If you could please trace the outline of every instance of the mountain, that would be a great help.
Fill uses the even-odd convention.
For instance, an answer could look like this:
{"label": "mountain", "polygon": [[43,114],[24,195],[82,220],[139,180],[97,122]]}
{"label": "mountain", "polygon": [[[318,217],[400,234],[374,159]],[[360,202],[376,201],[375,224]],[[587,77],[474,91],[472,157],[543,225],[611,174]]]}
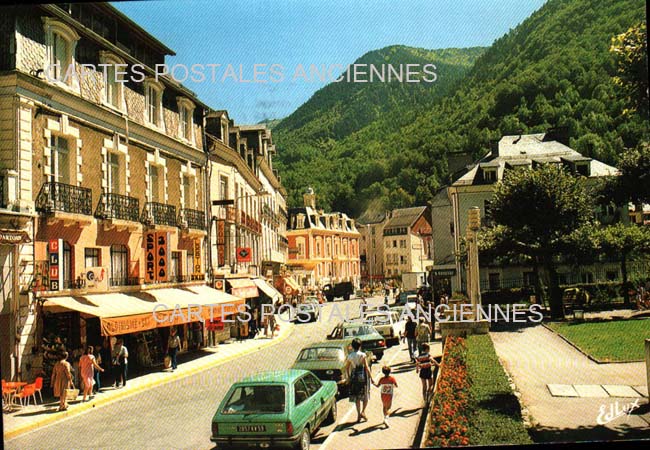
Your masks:
{"label": "mountain", "polygon": [[388,208],[425,204],[439,187],[451,181],[446,156],[452,152],[466,153],[476,158],[489,151],[489,141],[505,134],[543,132],[554,126],[568,126],[571,146],[586,155],[614,164],[620,153],[648,136],[648,118],[626,113],[627,105],[612,78],[615,72],[614,58],[609,49],[612,38],[645,19],[645,2],[638,0],[549,0],[545,5],[486,49],[425,50],[396,46],[365,54],[359,61],[389,61],[394,64],[427,61],[437,65],[438,82],[410,86],[405,83],[334,83],[326,86],[274,128],[274,138],[278,148],[278,168],[290,193],[289,204],[299,204],[303,190],[310,185],[317,191],[319,206],[359,215],[370,205],[381,204]]}
{"label": "mountain", "polygon": [[272,130],[276,127],[279,122],[280,124],[281,119],[272,119],[269,118],[262,120],[257,124],[262,124],[266,126],[268,128]]}

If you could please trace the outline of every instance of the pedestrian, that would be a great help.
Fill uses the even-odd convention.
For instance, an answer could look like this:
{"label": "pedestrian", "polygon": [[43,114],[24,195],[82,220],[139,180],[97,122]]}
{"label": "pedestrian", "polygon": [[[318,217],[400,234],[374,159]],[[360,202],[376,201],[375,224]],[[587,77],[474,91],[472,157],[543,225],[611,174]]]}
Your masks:
{"label": "pedestrian", "polygon": [[93,346],[87,346],[84,356],[81,356],[79,363],[80,376],[83,387],[83,402],[87,401],[87,397],[91,395],[92,393],[94,381],[94,371],[96,370],[100,372],[104,370],[98,365],[94,355],[94,350]]}
{"label": "pedestrian", "polygon": [[277,325],[276,324],[275,314],[270,314],[268,318],[268,325],[270,329],[271,335],[271,340],[272,338],[273,340]]}
{"label": "pedestrian", "polygon": [[430,348],[428,343],[422,344],[422,352],[416,359],[416,373],[418,373],[422,384],[422,391],[423,399],[425,403],[429,400],[429,396],[433,389],[433,376],[432,365],[439,367],[438,362],[430,356],[429,351]]}
{"label": "pedestrian", "polygon": [[181,343],[180,338],[177,334],[175,327],[171,327],[170,334],[168,340],[168,354],[171,360],[171,366],[173,372],[177,369],[177,353],[181,348]]}
{"label": "pedestrian", "polygon": [[390,410],[392,406],[394,387],[398,387],[397,381],[391,375],[391,368],[387,366],[383,366],[382,369],[383,377],[381,377],[375,386],[380,387],[381,398],[383,407],[383,424],[387,427],[389,427],[388,419],[390,415]]}
{"label": "pedestrian", "polygon": [[404,335],[406,339],[410,358],[412,362],[415,362],[416,342],[416,330],[417,326],[416,322],[412,319],[411,315],[408,315],[405,326]]}
{"label": "pedestrian", "polygon": [[116,345],[113,350],[113,358],[112,362],[115,369],[115,382],[112,386],[118,388],[123,387],[126,385],[128,369],[128,350],[124,343],[122,338],[117,338]]}
{"label": "pedestrian", "polygon": [[384,299],[384,304],[387,305],[388,305],[389,299],[389,297],[388,293],[386,293]]}
{"label": "pedestrian", "polygon": [[254,338],[257,333],[259,328],[259,311],[257,307],[255,307],[252,312],[251,329],[251,334]]}
{"label": "pedestrian", "polygon": [[357,410],[357,423],[363,419],[367,420],[365,413],[369,398],[370,392],[370,385],[372,378],[366,355],[362,350],[362,344],[359,338],[355,338],[351,344],[354,351],[349,354],[345,363],[344,371],[348,374],[350,394],[349,396],[350,402],[354,402]]}
{"label": "pedestrian", "polygon": [[94,370],[94,381],[95,381],[93,389],[93,393],[99,393],[101,388],[101,380],[100,373],[105,371],[100,346],[96,346],[94,352],[95,359],[101,370]]}
{"label": "pedestrian", "polygon": [[425,321],[425,317],[420,317],[418,325],[416,329],[416,337],[418,349],[418,355],[423,353],[424,344],[430,342],[431,338],[431,329]]}
{"label": "pedestrian", "polygon": [[54,365],[51,378],[51,386],[53,387],[54,397],[59,397],[59,407],[56,411],[63,411],[67,410],[66,388],[74,388],[70,363],[67,360],[69,354],[65,351],[59,354],[59,361]]}

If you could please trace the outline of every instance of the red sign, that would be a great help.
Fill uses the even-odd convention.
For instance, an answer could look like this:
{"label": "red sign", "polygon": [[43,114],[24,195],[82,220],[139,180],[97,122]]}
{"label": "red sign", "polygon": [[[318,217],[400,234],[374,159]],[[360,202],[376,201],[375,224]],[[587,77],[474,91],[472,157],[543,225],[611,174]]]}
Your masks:
{"label": "red sign", "polygon": [[152,283],[156,281],[156,234],[153,232],[147,232],[144,237],[145,253],[145,283]]}
{"label": "red sign", "polygon": [[168,236],[167,232],[157,232],[156,235],[156,278],[158,282],[166,282],[168,279]]}
{"label": "red sign", "polygon": [[57,253],[59,250],[59,241],[58,239],[54,239],[49,241],[49,252],[52,253]]}
{"label": "red sign", "polygon": [[247,262],[251,262],[252,258],[252,255],[251,248],[247,247],[238,247],[237,250],[237,262],[243,263]]}

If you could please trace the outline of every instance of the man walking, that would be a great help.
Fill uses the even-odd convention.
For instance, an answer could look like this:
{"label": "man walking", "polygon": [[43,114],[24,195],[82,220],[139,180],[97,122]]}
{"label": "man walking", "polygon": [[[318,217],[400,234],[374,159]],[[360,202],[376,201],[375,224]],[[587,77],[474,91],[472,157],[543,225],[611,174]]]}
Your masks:
{"label": "man walking", "polygon": [[431,341],[431,329],[425,321],[425,317],[421,317],[419,320],[419,324],[416,329],[416,337],[418,349],[418,355],[422,355],[424,352],[424,345]]}
{"label": "man walking", "polygon": [[168,354],[171,359],[172,371],[175,371],[177,368],[177,353],[181,346],[181,342],[179,337],[176,332],[176,329],[172,327],[168,341]]}
{"label": "man walking", "polygon": [[410,315],[409,315],[406,322],[405,327],[404,335],[407,341],[408,350],[411,361],[415,361],[416,339],[416,328],[417,324],[413,321]]}

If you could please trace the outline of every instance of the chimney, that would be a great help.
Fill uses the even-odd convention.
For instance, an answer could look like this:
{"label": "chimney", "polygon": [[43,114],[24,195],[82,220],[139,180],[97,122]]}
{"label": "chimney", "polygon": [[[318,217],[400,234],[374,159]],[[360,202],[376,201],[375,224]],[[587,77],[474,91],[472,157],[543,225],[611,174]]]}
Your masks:
{"label": "chimney", "polygon": [[494,159],[495,158],[499,156],[499,143],[500,139],[494,139],[490,140],[490,147],[491,155]]}
{"label": "chimney", "polygon": [[303,193],[303,198],[304,206],[307,207],[311,207],[312,209],[316,209],[315,203],[315,199],[316,197],[312,188],[310,186],[304,194]]}

